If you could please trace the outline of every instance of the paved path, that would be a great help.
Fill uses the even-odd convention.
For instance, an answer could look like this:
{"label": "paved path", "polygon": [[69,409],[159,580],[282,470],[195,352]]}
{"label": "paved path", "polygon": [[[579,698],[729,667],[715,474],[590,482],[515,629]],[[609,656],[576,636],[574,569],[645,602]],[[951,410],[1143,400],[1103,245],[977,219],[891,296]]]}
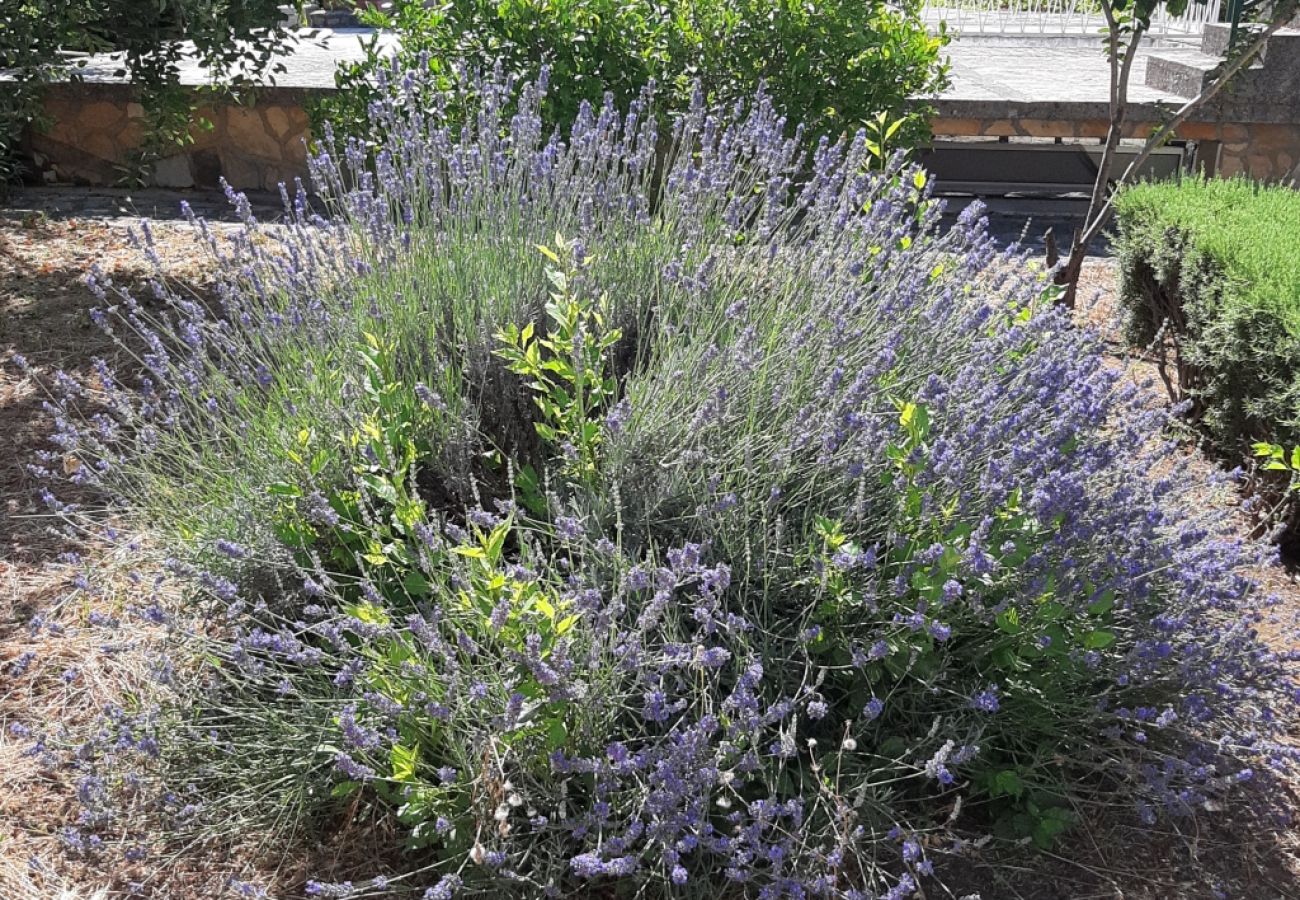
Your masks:
{"label": "paved path", "polygon": [[[952,62],[952,86],[940,96],[942,100],[983,101],[1102,103],[1107,101],[1108,68],[1097,36],[1008,35],[970,34],[951,43],[946,51]],[[363,41],[374,39],[370,29],[329,30],[321,29],[298,31],[296,48],[283,60],[289,70],[283,74],[263,76],[264,84],[287,88],[333,88],[335,70],[341,62],[358,60],[364,57]],[[87,82],[112,83],[123,81],[118,57],[97,56],[81,71]],[[1135,102],[1178,102],[1178,97],[1142,86],[1146,58],[1140,58],[1134,69],[1131,94]],[[208,83],[208,73],[193,60],[182,64],[181,79],[184,84],[199,85]],[[393,35],[380,35],[380,46],[393,47]]]}
{"label": "paved path", "polygon": [[[280,58],[288,70],[281,74],[264,74],[257,79],[260,84],[276,87],[305,89],[334,87],[334,72],[340,63],[359,61],[365,57],[364,43],[375,37],[372,29],[305,29],[294,33],[295,46],[287,56]],[[80,70],[83,78],[90,83],[121,83],[127,80],[121,71],[122,61],[120,54],[99,54],[89,58],[87,65]],[[180,65],[181,84],[201,87],[210,83],[209,72],[192,59],[184,59]],[[379,37],[381,47],[394,47],[396,42],[391,34],[384,34]]]}
{"label": "paved path", "polygon": [[[1098,38],[1086,43],[1047,37],[1038,39],[1025,38],[1017,41],[978,37],[953,41],[946,50],[952,61],[952,84],[941,96],[941,100],[982,101],[1006,101],[1030,103],[1107,103],[1109,98],[1109,69]],[[1146,53],[1135,60],[1129,98],[1137,103],[1160,102],[1181,105],[1182,99],[1172,94],[1145,87]]]}
{"label": "paved path", "polygon": [[[156,188],[133,190],[99,187],[18,187],[11,190],[0,208],[0,222],[45,217],[56,220],[83,219],[105,222],[133,222],[143,218],[163,221],[183,219],[182,201],[188,204],[195,214],[213,222],[238,222],[235,212],[222,192],[197,190],[178,191]],[[279,194],[248,191],[247,196],[255,216],[262,222],[276,221],[285,214]]]}

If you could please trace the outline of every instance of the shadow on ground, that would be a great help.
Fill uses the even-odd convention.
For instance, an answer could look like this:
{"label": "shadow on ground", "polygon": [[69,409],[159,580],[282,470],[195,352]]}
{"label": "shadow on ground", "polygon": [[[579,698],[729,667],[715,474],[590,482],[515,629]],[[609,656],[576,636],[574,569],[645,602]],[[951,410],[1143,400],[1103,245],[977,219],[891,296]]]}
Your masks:
{"label": "shadow on ground", "polygon": [[1260,777],[1230,805],[1213,810],[1203,810],[1194,818],[1163,818],[1153,827],[1140,824],[1135,810],[1114,809],[1098,815],[1080,809],[1081,821],[1061,838],[1061,844],[1048,852],[1011,847],[993,855],[996,866],[984,861],[953,865],[950,877],[957,893],[978,891],[984,900],[1270,900],[1300,899],[1300,872],[1297,868],[1297,835],[1286,811],[1300,809],[1294,786],[1273,778]]}

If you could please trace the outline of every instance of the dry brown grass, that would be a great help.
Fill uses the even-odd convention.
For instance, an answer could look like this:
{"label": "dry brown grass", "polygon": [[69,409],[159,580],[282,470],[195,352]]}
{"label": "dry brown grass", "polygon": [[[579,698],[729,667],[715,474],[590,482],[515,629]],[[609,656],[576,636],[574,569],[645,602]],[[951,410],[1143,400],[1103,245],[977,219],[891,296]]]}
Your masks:
{"label": "dry brown grass", "polygon": [[[51,424],[38,386],[18,373],[11,356],[22,353],[41,377],[61,369],[93,385],[92,359],[100,355],[114,362],[115,348],[88,319],[95,298],[81,281],[95,262],[117,283],[140,288],[148,274],[147,265],[128,240],[129,220],[88,221],[34,218],[0,220],[0,499],[5,513],[0,520],[0,900],[98,900],[125,895],[129,881],[144,882],[139,895],[168,900],[225,896],[231,876],[268,886],[275,897],[299,894],[306,877],[341,879],[375,874],[374,864],[393,843],[380,827],[365,828],[361,820],[323,827],[319,835],[247,835],[200,845],[153,847],[153,861],[106,875],[63,852],[58,831],[76,815],[74,772],[43,767],[39,757],[28,753],[32,739],[10,732],[14,724],[38,734],[66,729],[69,739],[94,722],[105,705],[147,693],[147,628],[132,625],[133,648],[104,652],[105,633],[86,624],[92,611],[120,615],[136,589],[101,560],[92,592],[72,589],[72,570],[58,559],[71,550],[93,558],[98,548],[66,536],[38,503],[36,483],[23,468],[43,446]],[[151,224],[168,276],[201,291],[206,257],[197,250],[188,224],[170,221]],[[28,652],[36,656],[22,678],[6,678],[6,666]],[[43,628],[34,636],[27,624],[38,614],[57,626],[58,634]],[[62,673],[76,669],[76,681],[65,683]]]}
{"label": "dry brown grass", "polygon": [[[97,549],[58,530],[35,498],[37,486],[25,470],[51,426],[38,385],[18,374],[11,357],[21,353],[42,376],[61,368],[90,384],[94,356],[113,357],[114,347],[90,322],[87,313],[95,300],[81,280],[96,262],[118,283],[137,285],[147,276],[144,262],[128,240],[128,223],[32,218],[0,223],[0,496],[5,512],[0,522],[0,671],[27,653],[35,656],[24,676],[0,679],[0,897],[4,900],[101,900],[145,872],[118,871],[112,879],[65,856],[58,831],[75,816],[74,772],[45,766],[24,732],[50,735],[51,745],[72,740],[97,719],[104,707],[145,691],[147,630],[135,629],[133,647],[104,646],[112,638],[86,624],[92,610],[119,615],[131,589],[125,581],[98,582],[92,592],[72,589],[70,568],[59,562],[60,555],[73,550],[93,557]],[[153,892],[154,897],[219,897],[232,867],[217,871],[199,855],[196,866],[176,866]],[[201,260],[184,223],[159,223],[154,230],[173,277],[193,282],[201,276]],[[32,631],[27,624],[38,614],[55,627]]]}
{"label": "dry brown grass", "polygon": [[[70,619],[60,607],[67,594],[67,574],[54,560],[72,546],[35,504],[34,487],[23,466],[41,446],[49,423],[37,386],[17,374],[9,357],[20,352],[43,372],[63,366],[85,378],[92,356],[111,350],[85,316],[92,297],[79,279],[96,259],[120,274],[130,270],[123,247],[124,230],[74,222],[50,223],[30,219],[0,228],[0,336],[5,366],[0,371],[0,499],[4,507],[0,535],[0,667],[29,652],[37,655],[27,676],[0,681],[0,896],[16,899],[106,897],[106,887],[71,872],[61,864],[57,831],[72,796],[60,773],[43,770],[38,758],[27,752],[31,742],[11,730],[11,726],[40,730],[53,721],[83,722],[119,690],[100,666],[88,633],[30,635],[25,624],[38,612],[59,621]],[[60,674],[75,667],[82,677],[67,685]]]}

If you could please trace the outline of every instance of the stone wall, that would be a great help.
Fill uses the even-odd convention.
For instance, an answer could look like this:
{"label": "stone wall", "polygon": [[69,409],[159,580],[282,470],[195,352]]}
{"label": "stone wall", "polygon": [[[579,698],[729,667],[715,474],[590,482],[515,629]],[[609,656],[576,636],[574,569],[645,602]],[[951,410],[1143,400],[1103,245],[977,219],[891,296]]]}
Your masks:
{"label": "stone wall", "polygon": [[[210,128],[196,126],[191,129],[192,142],[179,153],[158,161],[153,168],[153,185],[167,188],[216,187],[221,176],[239,190],[275,190],[279,182],[306,175],[306,140],[309,128],[302,91],[262,90],[253,104],[224,104],[201,107],[198,115],[212,124]],[[144,110],[123,84],[71,84],[52,87],[45,100],[46,130],[29,129],[25,141],[30,163],[38,176],[47,182],[110,185],[120,181],[127,163],[142,141]]]}
{"label": "stone wall", "polygon": [[[214,127],[192,129],[193,144],[154,166],[153,185],[167,188],[215,187],[222,177],[239,190],[275,190],[280,182],[305,176],[308,121],[304,108],[315,88],[274,88],[260,90],[255,103],[211,105],[199,111]],[[30,130],[26,140],[31,163],[40,177],[49,182],[111,185],[121,181],[124,165],[141,142],[144,110],[132,98],[129,86],[121,84],[70,84],[52,86],[46,98],[46,116],[51,124],[45,132]],[[1300,178],[1300,121],[1230,121],[1226,107],[1210,111],[1206,119],[1186,123],[1177,130],[1177,139],[1197,142],[1197,165],[1206,173],[1226,175],[1245,174],[1258,179],[1285,180]],[[932,125],[935,137],[1030,137],[1092,142],[1105,137],[1108,128],[1104,103],[1018,103],[1011,101],[939,101]],[[1156,127],[1158,116],[1138,104],[1124,136],[1143,138]]]}
{"label": "stone wall", "polygon": [[[1196,163],[1205,173],[1226,176],[1244,174],[1256,179],[1277,181],[1300,179],[1300,122],[1237,122],[1217,120],[1188,121],[1176,130],[1176,139],[1197,142]],[[1109,124],[1099,111],[1041,110],[1028,111],[1023,115],[1013,106],[996,109],[958,109],[945,111],[941,102],[940,114],[931,123],[936,137],[1024,137],[1061,139],[1065,141],[1095,141],[1105,138]],[[1125,125],[1125,138],[1146,138],[1160,124],[1152,118],[1145,121],[1139,116]],[[994,113],[980,116],[973,113]]]}
{"label": "stone wall", "polygon": [[1243,173],[1259,179],[1282,180],[1300,180],[1300,124],[1276,124],[1257,123],[1241,125],[1220,125],[1220,149],[1217,173],[1224,175]]}

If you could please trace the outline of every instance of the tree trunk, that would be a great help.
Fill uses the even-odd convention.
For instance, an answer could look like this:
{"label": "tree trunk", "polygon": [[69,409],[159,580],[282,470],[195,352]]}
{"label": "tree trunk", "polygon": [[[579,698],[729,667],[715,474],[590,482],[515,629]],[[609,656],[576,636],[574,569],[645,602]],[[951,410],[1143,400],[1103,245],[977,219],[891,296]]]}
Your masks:
{"label": "tree trunk", "polygon": [[1080,232],[1076,232],[1076,239],[1072,244],[1070,254],[1064,266],[1058,269],[1054,278],[1055,284],[1063,286],[1064,290],[1058,299],[1060,303],[1071,309],[1076,305],[1078,283],[1087,251],[1087,244],[1079,239]]}
{"label": "tree trunk", "polygon": [[1139,25],[1134,28],[1130,41],[1123,48],[1122,55],[1114,21],[1108,11],[1108,45],[1111,74],[1110,95],[1110,122],[1083,226],[1074,233],[1067,264],[1056,272],[1055,283],[1064,287],[1059,302],[1072,309],[1076,304],[1078,282],[1088,250],[1108,212],[1111,174],[1127,113],[1128,87],[1132,69],[1145,29]]}

